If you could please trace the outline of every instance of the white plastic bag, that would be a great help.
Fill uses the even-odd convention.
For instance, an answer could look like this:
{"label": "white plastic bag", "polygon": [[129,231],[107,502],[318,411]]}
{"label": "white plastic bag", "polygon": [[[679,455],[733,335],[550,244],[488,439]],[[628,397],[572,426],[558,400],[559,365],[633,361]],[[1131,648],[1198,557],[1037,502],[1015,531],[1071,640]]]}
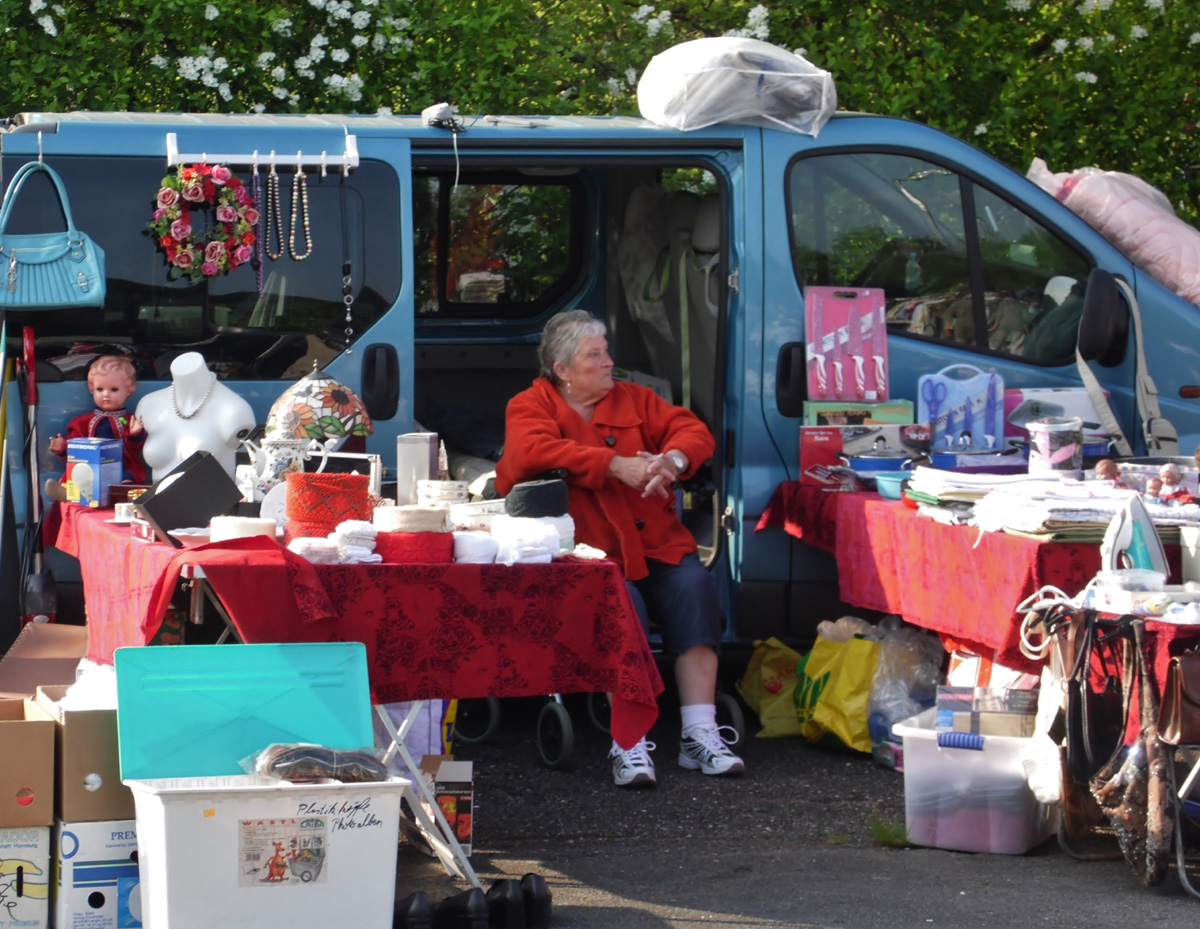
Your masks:
{"label": "white plastic bag", "polygon": [[1176,216],[1169,201],[1160,191],[1134,175],[1088,167],[1069,173],[1052,173],[1042,159],[1035,157],[1027,173],[1029,179],[1062,202],[1104,236],[1130,260],[1160,283],[1195,304],[1200,305],[1200,232]]}
{"label": "white plastic bag", "polygon": [[816,136],[838,106],[832,75],[793,53],[764,41],[744,38],[712,37],[681,43],[652,58],[638,84],[638,99],[641,115],[656,124],[689,131],[720,123],[742,123],[797,132]]}

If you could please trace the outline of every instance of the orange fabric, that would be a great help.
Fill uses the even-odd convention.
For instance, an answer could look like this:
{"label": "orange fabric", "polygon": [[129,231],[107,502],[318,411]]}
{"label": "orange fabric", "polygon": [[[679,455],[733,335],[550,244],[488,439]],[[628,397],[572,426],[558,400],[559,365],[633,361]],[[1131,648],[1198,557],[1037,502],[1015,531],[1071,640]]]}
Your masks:
{"label": "orange fabric", "polygon": [[606,474],[613,456],[634,457],[640,450],[655,454],[673,448],[685,453],[690,465],[685,478],[714,453],[715,443],[705,424],[690,411],[667,403],[646,387],[618,381],[611,392],[596,405],[590,425],[569,406],[550,382],[540,378],[510,401],[506,413],[505,451],[496,468],[496,491],[504,496],[514,485],[555,468],[568,469],[569,511],[575,523],[575,540],[600,549],[620,565],[627,580],[637,580],[647,575],[646,558],[674,565],[698,547],[690,532],[678,521],[674,497],[668,500],[656,495],[648,498]]}

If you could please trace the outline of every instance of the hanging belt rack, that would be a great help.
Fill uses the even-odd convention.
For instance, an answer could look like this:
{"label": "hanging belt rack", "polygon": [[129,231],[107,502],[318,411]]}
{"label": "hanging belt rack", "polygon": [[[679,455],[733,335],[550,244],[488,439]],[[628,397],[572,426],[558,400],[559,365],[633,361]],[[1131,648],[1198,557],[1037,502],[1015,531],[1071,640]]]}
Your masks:
{"label": "hanging belt rack", "polygon": [[252,153],[231,154],[207,152],[197,153],[183,153],[178,150],[177,134],[170,132],[166,134],[167,168],[180,164],[203,162],[230,165],[253,166],[275,164],[302,167],[339,168],[346,172],[359,166],[359,158],[356,135],[346,133],[344,151],[341,155],[324,152],[313,155],[306,155],[302,152],[297,152],[293,155],[284,155],[272,150],[268,152],[256,151]]}

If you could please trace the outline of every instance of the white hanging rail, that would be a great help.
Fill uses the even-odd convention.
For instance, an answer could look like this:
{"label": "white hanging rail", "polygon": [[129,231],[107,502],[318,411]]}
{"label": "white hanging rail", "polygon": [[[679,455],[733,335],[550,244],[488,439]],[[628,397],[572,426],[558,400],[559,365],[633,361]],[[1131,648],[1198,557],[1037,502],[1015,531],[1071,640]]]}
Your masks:
{"label": "white hanging rail", "polygon": [[319,154],[289,153],[274,151],[257,151],[253,153],[232,154],[211,152],[193,153],[179,153],[176,133],[169,131],[166,135],[167,166],[204,162],[215,164],[268,167],[273,163],[277,166],[302,167],[340,168],[347,171],[359,167],[359,158],[356,135],[346,133],[344,154],[330,154],[323,152]]}

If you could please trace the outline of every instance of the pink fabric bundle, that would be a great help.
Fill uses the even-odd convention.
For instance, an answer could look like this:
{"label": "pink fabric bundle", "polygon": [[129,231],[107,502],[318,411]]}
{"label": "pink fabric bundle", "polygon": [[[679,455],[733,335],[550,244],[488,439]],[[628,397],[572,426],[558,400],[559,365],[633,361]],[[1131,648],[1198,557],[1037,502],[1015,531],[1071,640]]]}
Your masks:
{"label": "pink fabric bundle", "polygon": [[401,564],[432,564],[449,563],[453,562],[454,534],[445,532],[381,532],[376,535],[375,552],[381,556],[384,563]]}

